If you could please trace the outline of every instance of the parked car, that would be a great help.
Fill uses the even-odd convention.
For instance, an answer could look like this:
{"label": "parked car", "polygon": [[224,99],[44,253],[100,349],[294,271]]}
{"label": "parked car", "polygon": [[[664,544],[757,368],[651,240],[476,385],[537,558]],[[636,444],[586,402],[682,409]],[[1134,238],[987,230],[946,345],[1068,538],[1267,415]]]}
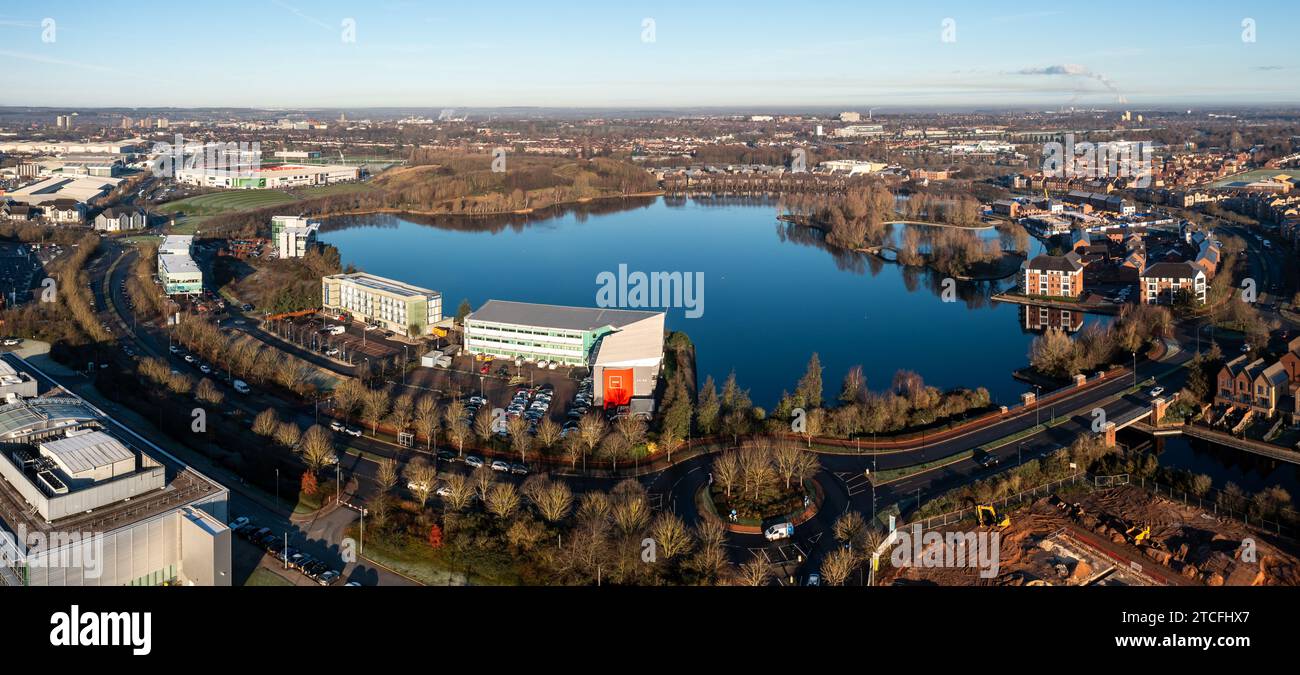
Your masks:
{"label": "parked car", "polygon": [[482,458],[475,455],[470,455],[465,457],[464,461],[466,465],[472,468],[476,468],[480,467],[484,465],[484,461]]}
{"label": "parked car", "polygon": [[321,586],[328,586],[335,582],[340,576],[339,572],[332,570],[328,570],[320,575],[316,580]]}
{"label": "parked car", "polygon": [[237,530],[242,527],[250,523],[249,518],[241,516],[232,521],[228,524],[228,528],[232,530]]}
{"label": "parked car", "polygon": [[509,463],[500,460],[492,461],[491,468],[493,471],[504,472],[510,472],[510,467]]}
{"label": "parked car", "polygon": [[248,394],[251,390],[248,384],[243,381],[237,379],[233,381],[232,386],[238,393],[243,394]]}
{"label": "parked car", "polygon": [[336,432],[341,432],[345,431],[345,425],[338,421],[331,421],[329,425],[330,429]]}
{"label": "parked car", "polygon": [[529,473],[529,468],[525,465],[517,463],[512,463],[509,467],[511,474],[518,475],[525,475]]}
{"label": "parked car", "polygon": [[449,462],[453,462],[457,460],[457,454],[448,450],[442,450],[437,452],[436,456],[438,460]]}

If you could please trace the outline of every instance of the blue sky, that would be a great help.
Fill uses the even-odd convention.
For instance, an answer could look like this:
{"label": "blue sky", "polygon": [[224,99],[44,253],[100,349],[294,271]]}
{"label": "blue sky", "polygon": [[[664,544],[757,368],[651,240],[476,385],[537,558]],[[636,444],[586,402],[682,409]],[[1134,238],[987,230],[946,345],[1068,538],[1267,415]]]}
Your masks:
{"label": "blue sky", "polygon": [[[468,106],[844,106],[904,109],[925,106],[1105,106],[1126,105],[1300,103],[1300,59],[1294,36],[1300,33],[1300,2],[1092,2],[1072,4],[1011,2],[833,2],[697,0],[693,2],[515,2],[236,0],[217,2],[110,2],[96,1],[0,3],[0,105],[98,106],[445,107]],[[1254,19],[1255,42],[1243,41],[1243,19]],[[944,20],[951,19],[955,40],[944,42]],[[355,26],[355,42],[343,40],[347,19]],[[653,41],[644,40],[646,18],[653,19]],[[53,18],[53,34],[42,24]]]}

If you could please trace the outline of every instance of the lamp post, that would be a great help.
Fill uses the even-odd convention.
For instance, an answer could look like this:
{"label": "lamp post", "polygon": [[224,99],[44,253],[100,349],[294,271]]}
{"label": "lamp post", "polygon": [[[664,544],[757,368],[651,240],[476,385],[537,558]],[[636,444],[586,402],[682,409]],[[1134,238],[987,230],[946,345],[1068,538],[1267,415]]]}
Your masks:
{"label": "lamp post", "polygon": [[1036,393],[1035,395],[1035,399],[1036,427],[1040,425],[1040,408],[1041,386],[1039,385],[1034,385]]}

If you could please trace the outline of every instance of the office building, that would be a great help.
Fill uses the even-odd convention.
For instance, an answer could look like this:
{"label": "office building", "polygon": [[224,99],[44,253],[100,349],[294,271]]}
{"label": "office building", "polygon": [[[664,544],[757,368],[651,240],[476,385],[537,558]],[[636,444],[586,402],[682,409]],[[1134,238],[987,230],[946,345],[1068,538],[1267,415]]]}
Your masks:
{"label": "office building", "polygon": [[[227,526],[228,490],[114,421],[78,397],[64,396],[23,398],[0,406],[0,542],[0,586],[83,586],[232,585],[231,533]],[[4,356],[6,365],[33,378],[29,364],[14,355]]]}
{"label": "office building", "polygon": [[309,221],[305,218],[294,216],[273,216],[271,224],[271,237],[279,258],[302,258],[310,246],[316,239],[316,234],[320,226],[318,222]]}
{"label": "office building", "polygon": [[353,318],[403,335],[420,336],[432,333],[434,325],[442,322],[442,296],[439,292],[365,273],[352,273],[322,277],[322,306],[325,313],[348,314]]}

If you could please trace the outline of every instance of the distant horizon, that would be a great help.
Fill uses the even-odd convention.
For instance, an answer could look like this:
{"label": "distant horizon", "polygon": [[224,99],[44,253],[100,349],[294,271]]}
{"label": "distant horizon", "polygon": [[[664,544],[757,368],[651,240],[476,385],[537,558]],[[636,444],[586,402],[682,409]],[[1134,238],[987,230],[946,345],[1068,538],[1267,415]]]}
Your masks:
{"label": "distant horizon", "polygon": [[668,0],[643,9],[585,0],[550,7],[505,0],[490,7],[382,1],[359,6],[340,0],[230,0],[219,7],[195,4],[121,5],[79,0],[40,0],[0,9],[0,87],[37,108],[418,109],[428,107],[760,110],[839,107],[864,110],[1046,110],[1072,106],[1116,108],[1300,105],[1300,59],[1291,40],[1300,27],[1300,8],[1295,3],[1269,0],[1242,7],[1162,1],[1140,5],[1102,0],[1083,6],[1029,10],[1012,0],[993,0],[966,8],[928,0],[866,4],[828,0],[797,5],[766,0],[737,3],[704,3]]}

